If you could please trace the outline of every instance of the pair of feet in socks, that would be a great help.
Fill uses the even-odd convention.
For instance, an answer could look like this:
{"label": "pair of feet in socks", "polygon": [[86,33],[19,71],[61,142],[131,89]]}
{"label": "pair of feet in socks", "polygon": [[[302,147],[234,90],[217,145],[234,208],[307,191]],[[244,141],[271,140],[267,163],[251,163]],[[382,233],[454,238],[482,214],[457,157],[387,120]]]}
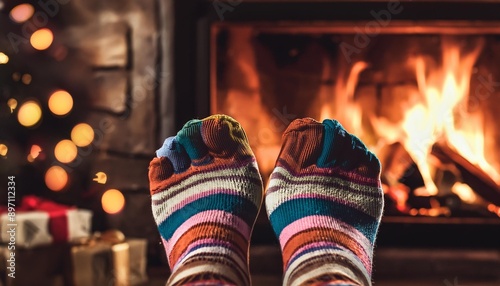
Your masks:
{"label": "pair of feet in socks", "polygon": [[373,247],[383,208],[383,195],[380,182],[380,163],[358,138],[348,133],[336,120],[326,120],[322,123],[309,119],[299,119],[292,122],[283,135],[283,145],[265,193],[256,161],[243,130],[235,120],[225,115],[214,115],[202,120],[191,120],[176,135],[167,139],[150,164],[149,176],[152,199],[152,211],[162,238],[171,271],[168,285],[249,285],[248,252],[251,233],[264,195],[266,211],[281,247],[284,267],[283,285],[371,285]]}

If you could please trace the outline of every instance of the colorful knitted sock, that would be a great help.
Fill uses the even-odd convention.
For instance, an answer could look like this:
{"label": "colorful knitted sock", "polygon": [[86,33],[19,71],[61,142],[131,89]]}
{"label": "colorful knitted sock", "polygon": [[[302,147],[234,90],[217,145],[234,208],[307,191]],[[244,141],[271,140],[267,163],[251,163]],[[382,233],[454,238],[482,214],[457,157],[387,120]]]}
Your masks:
{"label": "colorful knitted sock", "polygon": [[253,153],[250,148],[244,131],[234,119],[223,115],[214,115],[202,120],[191,120],[173,137],[166,139],[164,144],[157,152],[157,156],[150,164],[149,176],[152,199],[152,211],[162,238],[172,273],[167,285],[249,285],[248,254],[250,236],[261,203],[263,190],[262,182]]}
{"label": "colorful knitted sock", "polygon": [[281,245],[284,267],[284,285],[371,285],[372,258],[375,239],[381,217],[383,206],[383,194],[380,181],[380,163],[374,154],[367,150],[364,144],[356,137],[347,133],[337,121],[325,120],[322,124],[312,119],[298,119],[291,123],[283,136],[283,145],[267,189],[265,201],[268,216]]}

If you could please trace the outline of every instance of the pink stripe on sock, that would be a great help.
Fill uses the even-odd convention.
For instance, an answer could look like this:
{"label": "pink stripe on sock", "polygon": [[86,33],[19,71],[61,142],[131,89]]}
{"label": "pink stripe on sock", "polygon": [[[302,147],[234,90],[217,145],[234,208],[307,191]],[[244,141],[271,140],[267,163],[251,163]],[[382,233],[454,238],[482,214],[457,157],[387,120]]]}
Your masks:
{"label": "pink stripe on sock", "polygon": [[285,227],[281,233],[279,239],[281,245],[285,246],[289,239],[296,234],[305,230],[312,228],[319,227],[326,228],[330,228],[349,234],[353,239],[368,247],[372,246],[370,242],[362,233],[352,226],[344,222],[339,220],[332,217],[326,216],[312,215],[297,220]]}
{"label": "pink stripe on sock", "polygon": [[249,237],[251,230],[249,226],[239,217],[227,212],[219,210],[211,210],[198,213],[190,218],[179,227],[174,233],[172,237],[168,242],[166,247],[167,253],[171,253],[175,245],[181,236],[187,231],[194,226],[201,223],[213,222],[229,226],[233,228],[237,231],[244,237]]}
{"label": "pink stripe on sock", "polygon": [[[365,256],[359,258],[368,269],[371,265],[370,261],[371,261],[369,254],[371,250],[371,243],[362,233],[352,226],[344,222],[328,216],[313,215],[302,218],[295,221],[284,228],[279,237],[280,244],[283,248],[289,240],[291,238],[298,233],[313,228],[323,228],[336,230],[347,234],[360,245],[364,251]],[[318,243],[313,243],[311,245],[315,245]],[[295,254],[300,253],[297,250]]]}

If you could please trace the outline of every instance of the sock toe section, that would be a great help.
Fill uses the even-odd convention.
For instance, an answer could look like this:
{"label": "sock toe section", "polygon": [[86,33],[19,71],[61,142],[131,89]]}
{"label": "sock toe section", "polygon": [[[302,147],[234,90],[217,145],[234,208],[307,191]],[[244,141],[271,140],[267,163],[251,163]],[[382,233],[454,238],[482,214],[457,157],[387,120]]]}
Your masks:
{"label": "sock toe section", "polygon": [[156,157],[150,162],[148,174],[150,185],[150,189],[151,195],[159,191],[163,185],[163,182],[169,178],[173,175],[174,171],[173,165],[167,157]]}
{"label": "sock toe section", "polygon": [[194,119],[186,123],[180,131],[176,134],[177,141],[181,144],[192,161],[196,161],[200,160],[208,155],[208,149],[204,142],[201,134],[202,120]]}
{"label": "sock toe section", "polygon": [[168,137],[164,142],[163,146],[159,149],[156,152],[157,157],[167,157],[170,161],[172,165],[173,169],[175,173],[179,173],[184,171],[189,168],[190,164],[190,159],[188,155],[181,144],[177,141],[176,137]]}
{"label": "sock toe section", "polygon": [[283,145],[278,159],[284,161],[289,166],[300,168],[304,168],[315,164],[319,155],[321,154],[321,144],[323,136],[323,126],[318,122],[310,118],[306,118],[302,119],[296,119],[289,125],[283,136]]}
{"label": "sock toe section", "polygon": [[360,173],[370,176],[377,176],[380,172],[380,163],[374,154],[370,152],[361,140],[355,136],[347,132],[344,128],[338,121],[328,119],[323,121],[324,130],[324,134],[321,154],[318,159],[317,162],[318,167],[326,168],[339,167],[346,170],[356,170]]}
{"label": "sock toe section", "polygon": [[214,115],[204,119],[201,128],[201,135],[205,144],[208,148],[208,150],[213,157],[222,158],[231,158],[239,159],[253,155],[248,142],[246,134],[238,122],[232,118],[226,115]]}

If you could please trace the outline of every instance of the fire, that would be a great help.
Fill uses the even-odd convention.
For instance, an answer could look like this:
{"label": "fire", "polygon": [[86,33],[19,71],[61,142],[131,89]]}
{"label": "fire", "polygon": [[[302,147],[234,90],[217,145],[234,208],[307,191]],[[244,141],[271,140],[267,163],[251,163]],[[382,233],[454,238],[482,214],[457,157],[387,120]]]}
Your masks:
{"label": "fire", "polygon": [[435,195],[439,192],[433,180],[431,158],[431,147],[438,142],[448,145],[471,163],[477,165],[499,184],[500,178],[498,173],[486,159],[488,155],[484,147],[484,124],[482,115],[478,112],[470,112],[468,107],[471,77],[473,73],[474,65],[484,45],[484,41],[480,40],[476,42],[472,50],[467,51],[450,38],[442,37],[442,61],[439,66],[422,56],[417,56],[408,60],[408,64],[414,65],[419,94],[413,98],[413,103],[405,113],[403,120],[397,125],[388,122],[382,118],[372,118],[372,122],[376,129],[385,131],[378,134],[382,139],[389,142],[400,141],[418,167],[426,187],[418,190],[417,195]]}
{"label": "fire", "polygon": [[[342,65],[338,67],[338,71],[335,85],[332,91],[328,86],[323,86],[320,92],[321,109],[319,119],[322,120],[330,118],[335,118],[340,121],[348,131],[356,133],[358,136],[362,137],[364,132],[363,131],[361,117],[362,119],[362,110],[354,98],[355,91],[359,78],[359,74],[369,66],[366,62],[360,61],[353,64],[353,65],[350,69]],[[323,77],[327,79],[330,75],[330,65],[329,61],[325,59],[325,66],[323,72]]]}
{"label": "fire", "polygon": [[[485,119],[482,112],[472,110],[469,105],[474,100],[470,85],[476,71],[474,66],[485,45],[485,39],[465,42],[444,35],[441,39],[441,57],[418,54],[401,63],[401,69],[409,68],[414,70],[416,84],[406,82],[395,84],[402,87],[400,94],[404,94],[397,117],[388,119],[387,112],[375,111],[378,107],[382,86],[373,83],[357,88],[360,75],[371,66],[369,62],[359,61],[348,64],[340,53],[337,60],[332,59],[330,54],[323,54],[320,86],[314,102],[300,116],[306,115],[317,119],[336,118],[351,133],[355,134],[373,151],[381,157],[384,148],[396,143],[404,149],[409,161],[405,168],[415,162],[426,186],[415,190],[415,194],[427,196],[439,194],[435,181],[436,171],[439,166],[438,159],[431,154],[434,144],[445,145],[465,159],[478,167],[500,185],[500,174],[492,165],[500,162],[488,162],[486,158],[495,160],[494,150],[485,149]],[[276,96],[278,103],[267,98],[263,91],[263,85],[268,79],[258,70],[256,49],[252,48],[252,30],[239,27],[238,32],[230,31],[228,46],[232,47],[228,57],[227,71],[223,82],[231,84],[213,90],[223,95],[224,100],[217,102],[218,94],[212,99],[213,113],[223,112],[235,117],[245,129],[264,176],[271,172],[280,149],[280,137],[293,118],[288,116],[285,105],[281,106],[279,101],[287,96]],[[405,204],[409,190],[397,186],[399,178],[392,178],[387,186],[388,193],[393,196],[399,210],[415,215],[424,211],[410,208]],[[457,182],[451,190],[465,202],[474,202],[477,198],[469,186]],[[363,98],[362,88],[372,88],[378,90]],[[445,214],[449,211],[444,209],[436,213],[425,213],[429,215]],[[390,83],[381,80],[382,84]]]}

